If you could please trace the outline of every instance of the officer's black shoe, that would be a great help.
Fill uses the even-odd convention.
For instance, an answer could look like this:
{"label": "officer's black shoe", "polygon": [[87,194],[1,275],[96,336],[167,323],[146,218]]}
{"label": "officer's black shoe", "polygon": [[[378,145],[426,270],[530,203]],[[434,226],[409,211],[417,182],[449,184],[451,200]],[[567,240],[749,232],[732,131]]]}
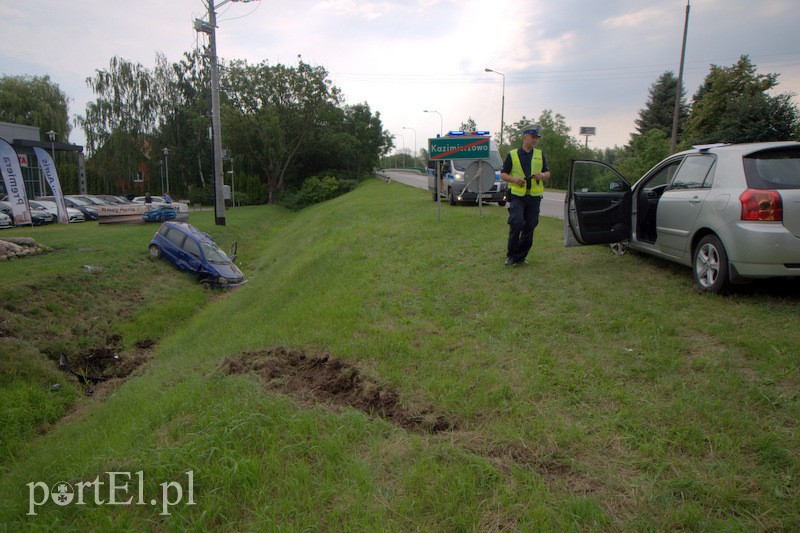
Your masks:
{"label": "officer's black shoe", "polygon": [[508,257],[505,262],[503,266],[507,267],[511,266],[515,264],[515,262],[512,258]]}

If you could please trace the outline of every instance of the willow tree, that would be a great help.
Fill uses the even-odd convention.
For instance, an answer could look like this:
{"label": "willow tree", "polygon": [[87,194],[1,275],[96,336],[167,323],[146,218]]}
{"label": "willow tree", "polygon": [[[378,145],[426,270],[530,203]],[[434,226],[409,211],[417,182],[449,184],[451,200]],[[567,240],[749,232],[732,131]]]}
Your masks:
{"label": "willow tree", "polygon": [[39,127],[40,132],[55,131],[59,141],[67,141],[71,130],[69,122],[68,104],[69,100],[66,94],[62,92],[58,85],[52,82],[48,76],[0,76],[0,121]]}
{"label": "willow tree", "polygon": [[96,100],[87,104],[85,115],[79,116],[78,121],[85,131],[89,155],[90,184],[97,192],[115,192],[126,185],[139,170],[139,164],[149,156],[151,136],[155,133],[157,127],[161,98],[152,72],[141,65],[115,56],[110,60],[108,69],[96,70],[95,75],[86,79],[87,84],[97,96]]}

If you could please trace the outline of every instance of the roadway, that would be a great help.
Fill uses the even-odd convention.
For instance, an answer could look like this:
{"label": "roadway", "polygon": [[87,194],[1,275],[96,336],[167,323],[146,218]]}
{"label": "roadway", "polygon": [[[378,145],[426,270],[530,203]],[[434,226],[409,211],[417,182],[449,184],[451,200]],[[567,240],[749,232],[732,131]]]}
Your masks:
{"label": "roadway", "polygon": [[[376,172],[377,175],[389,178],[394,181],[410,186],[420,188],[427,191],[427,176],[419,173],[413,170],[389,169],[386,169]],[[546,191],[544,193],[540,211],[541,215],[561,219],[563,219],[563,214],[565,194],[559,191]],[[499,207],[495,204],[485,204],[486,208]]]}

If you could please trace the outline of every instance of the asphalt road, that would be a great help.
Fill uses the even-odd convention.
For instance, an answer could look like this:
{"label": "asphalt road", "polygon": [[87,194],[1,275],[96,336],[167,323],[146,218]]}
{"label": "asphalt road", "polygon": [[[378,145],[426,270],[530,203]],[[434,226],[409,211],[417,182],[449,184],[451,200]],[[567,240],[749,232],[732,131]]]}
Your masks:
{"label": "asphalt road", "polygon": [[[415,171],[400,170],[394,169],[387,169],[375,173],[381,176],[385,176],[391,178],[391,180],[411,186],[427,190],[427,175],[422,175]],[[541,215],[561,219],[563,219],[564,200],[565,196],[562,192],[545,191],[540,211]],[[486,204],[486,208],[498,208],[497,204]]]}

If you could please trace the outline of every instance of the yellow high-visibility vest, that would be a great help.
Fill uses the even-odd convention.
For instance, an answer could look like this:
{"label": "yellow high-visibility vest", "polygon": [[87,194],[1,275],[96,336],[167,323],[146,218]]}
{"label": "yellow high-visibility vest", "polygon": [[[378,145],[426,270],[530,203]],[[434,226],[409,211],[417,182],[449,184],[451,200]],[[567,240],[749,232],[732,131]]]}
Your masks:
{"label": "yellow high-visibility vest", "polygon": [[[525,179],[526,177],[522,169],[519,157],[518,150],[514,149],[510,153],[512,161],[512,168],[509,174],[511,177]],[[543,168],[542,151],[534,148],[531,163],[531,175],[541,172]],[[542,180],[531,179],[531,188],[529,194],[532,196],[542,196],[544,189],[544,185]],[[524,196],[526,193],[526,187],[517,185],[513,183],[509,183],[510,193],[517,196]]]}

